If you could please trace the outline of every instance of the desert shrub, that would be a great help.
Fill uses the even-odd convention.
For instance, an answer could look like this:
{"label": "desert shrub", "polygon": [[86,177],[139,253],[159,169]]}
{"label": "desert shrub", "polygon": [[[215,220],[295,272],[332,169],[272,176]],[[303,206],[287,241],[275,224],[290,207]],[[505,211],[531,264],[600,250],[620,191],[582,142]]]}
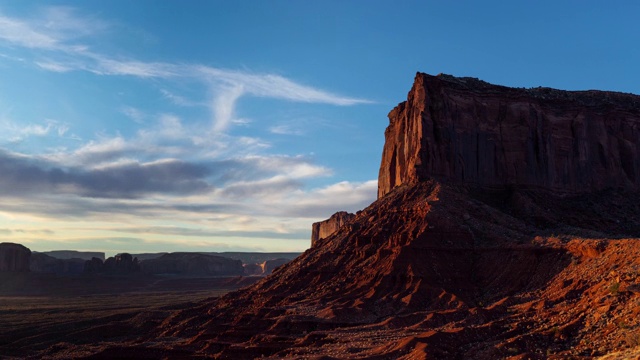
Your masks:
{"label": "desert shrub", "polygon": [[613,295],[616,296],[620,293],[619,292],[620,283],[616,281],[611,284],[609,288],[609,292]]}

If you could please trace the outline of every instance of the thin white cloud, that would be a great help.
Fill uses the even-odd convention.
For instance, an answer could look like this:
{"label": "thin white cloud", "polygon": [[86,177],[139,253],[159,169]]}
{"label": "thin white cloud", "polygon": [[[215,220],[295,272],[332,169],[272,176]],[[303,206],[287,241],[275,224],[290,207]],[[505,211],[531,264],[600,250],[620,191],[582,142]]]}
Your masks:
{"label": "thin white cloud", "polygon": [[49,33],[55,33],[59,37],[69,39],[82,37],[108,30],[111,25],[96,17],[84,15],[80,16],[73,7],[65,6],[49,6],[42,8],[41,26]]}
{"label": "thin white cloud", "polygon": [[50,135],[52,133],[60,137],[64,136],[69,131],[69,124],[59,122],[54,120],[48,119],[43,123],[22,125],[5,119],[4,121],[0,122],[0,127],[1,133],[0,138],[3,138],[11,142],[19,142],[31,137],[42,137]]}
{"label": "thin white cloud", "polygon": [[193,66],[197,71],[203,75],[207,75],[212,82],[221,82],[231,87],[242,86],[245,92],[254,96],[283,99],[287,100],[312,103],[321,103],[344,106],[367,103],[372,103],[368,100],[340,96],[308,86],[296,83],[279,75],[269,74],[259,74],[214,68],[203,66]]}
{"label": "thin white cloud", "polygon": [[48,71],[62,73],[69,72],[73,70],[73,68],[67,65],[60,63],[52,61],[35,61],[35,64],[41,68]]}
{"label": "thin white cloud", "polygon": [[121,112],[135,122],[139,124],[143,124],[146,117],[146,114],[142,111],[134,107],[130,106],[125,106],[121,108]]}
{"label": "thin white cloud", "polygon": [[287,206],[282,207],[284,214],[291,216],[304,216],[321,218],[327,218],[332,214],[338,211],[348,211],[353,212],[363,209],[374,201],[377,196],[377,180],[369,180],[364,182],[353,182],[343,181],[321,188],[315,189],[309,192],[305,192],[294,194],[292,198],[287,200]]}
{"label": "thin white cloud", "polygon": [[35,49],[70,52],[74,52],[87,47],[77,44],[70,44],[71,40],[90,35],[108,28],[108,24],[101,20],[90,16],[79,16],[73,8],[62,6],[51,6],[41,8],[42,10],[29,19],[21,19],[10,17],[0,13],[0,41],[4,41],[14,45]]}
{"label": "thin white cloud", "polygon": [[172,103],[179,106],[191,107],[192,106],[201,106],[206,104],[204,104],[193,101],[190,100],[185,97],[176,94],[166,89],[160,89],[160,93],[164,96],[163,97],[167,99]]}
{"label": "thin white cloud", "polygon": [[[72,8],[54,7],[47,10],[42,18],[25,20],[0,15],[0,39],[17,46],[47,51],[47,59],[43,60],[38,54],[33,64],[44,70],[55,72],[84,71],[107,76],[131,76],[143,78],[157,78],[168,79],[177,78],[203,82],[210,88],[213,98],[210,105],[213,119],[212,130],[220,133],[228,129],[230,124],[242,123],[241,119],[234,118],[237,100],[246,95],[299,102],[328,104],[342,106],[371,103],[369,100],[342,96],[301,84],[276,74],[263,74],[217,68],[198,64],[177,64],[162,62],[146,62],[128,58],[116,58],[91,50],[88,45],[73,43],[79,35],[88,35],[106,27],[105,23],[95,19],[95,24],[77,16]],[[183,106],[192,106],[192,102],[166,91],[162,91],[163,95],[174,103]]]}
{"label": "thin white cloud", "polygon": [[0,15],[0,39],[13,44],[29,48],[48,49],[55,49],[59,44],[58,39],[52,36],[34,29],[30,23]]}
{"label": "thin white cloud", "polygon": [[281,124],[279,125],[273,126],[269,128],[269,131],[274,134],[283,135],[291,135],[300,136],[306,134],[303,130],[298,128],[293,125],[289,124]]}
{"label": "thin white cloud", "polygon": [[213,123],[213,131],[220,132],[224,131],[226,129],[233,119],[236,101],[244,94],[244,86],[241,84],[235,84],[237,85],[223,86],[217,89],[212,104],[212,108],[214,116]]}
{"label": "thin white cloud", "polygon": [[98,54],[87,52],[82,54],[96,61],[94,65],[90,64],[84,69],[99,75],[109,75],[132,76],[144,78],[168,78],[182,75],[180,66],[159,62],[145,62],[125,59],[123,60],[114,59]]}

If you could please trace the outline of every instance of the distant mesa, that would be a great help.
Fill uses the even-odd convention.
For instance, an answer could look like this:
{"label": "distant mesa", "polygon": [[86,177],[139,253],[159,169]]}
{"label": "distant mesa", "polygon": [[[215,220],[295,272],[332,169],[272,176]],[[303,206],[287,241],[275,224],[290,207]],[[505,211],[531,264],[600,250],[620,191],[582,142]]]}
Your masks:
{"label": "distant mesa", "polygon": [[37,252],[32,252],[30,262],[30,271],[37,273],[68,274],[79,274],[83,273],[84,269],[85,260],[81,258],[71,258],[63,259],[50,256],[45,253]]}
{"label": "distant mesa", "polygon": [[13,243],[4,242],[0,244],[0,272],[30,272],[30,265],[31,251],[26,247],[22,245]]}
{"label": "distant mesa", "polygon": [[65,250],[41,252],[33,252],[21,244],[9,243],[0,243],[0,272],[29,272],[41,274],[54,274],[63,276],[88,275],[130,275],[143,273],[153,275],[166,275],[196,277],[201,276],[265,276],[271,274],[273,270],[297,257],[301,253],[269,253],[249,252],[205,253],[191,252],[131,254],[127,253],[118,254],[105,260],[103,252],[86,252],[70,250]]}
{"label": "distant mesa", "polygon": [[256,264],[260,265],[266,261],[275,259],[282,258],[291,260],[296,258],[302,253],[298,252],[207,252],[203,254],[220,256],[228,258],[237,260],[241,260],[243,264]]}
{"label": "distant mesa", "polygon": [[53,250],[55,251],[36,252],[39,253],[44,254],[57,259],[67,260],[71,259],[75,259],[90,260],[95,257],[101,259],[103,262],[105,259],[105,253],[103,252],[76,251],[74,250]]}
{"label": "distant mesa", "polygon": [[244,274],[244,269],[241,261],[227,258],[219,256],[196,253],[177,252],[163,255],[157,258],[145,260],[141,262],[141,269],[144,273],[153,274],[160,274],[187,275],[192,276],[196,275],[205,276],[238,276]]}

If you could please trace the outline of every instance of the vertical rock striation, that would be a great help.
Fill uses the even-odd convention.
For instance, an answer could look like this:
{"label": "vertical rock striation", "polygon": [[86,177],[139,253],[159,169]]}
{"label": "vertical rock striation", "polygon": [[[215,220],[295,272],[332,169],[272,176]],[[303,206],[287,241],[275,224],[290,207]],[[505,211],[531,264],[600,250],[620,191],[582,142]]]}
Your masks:
{"label": "vertical rock striation", "polygon": [[461,183],[485,187],[498,187],[511,186],[541,188],[557,191],[575,193],[615,188],[627,190],[640,190],[640,96],[629,94],[600,91],[563,91],[547,88],[523,89],[493,85],[473,78],[458,78],[447,75],[432,76],[418,72],[407,100],[389,112],[390,123],[385,132],[385,142],[379,176],[378,198],[382,197],[400,184],[413,184],[431,177],[453,183]]}
{"label": "vertical rock striation", "polygon": [[0,243],[0,272],[28,272],[30,269],[31,250],[22,245],[13,243]]}

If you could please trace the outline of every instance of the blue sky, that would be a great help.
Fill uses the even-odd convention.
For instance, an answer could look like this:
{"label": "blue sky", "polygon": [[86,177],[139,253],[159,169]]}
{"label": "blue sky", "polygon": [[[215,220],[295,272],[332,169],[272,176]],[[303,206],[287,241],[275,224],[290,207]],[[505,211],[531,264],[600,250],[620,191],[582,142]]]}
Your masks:
{"label": "blue sky", "polygon": [[484,2],[387,1],[0,1],[0,240],[23,243],[33,250],[72,249],[115,252],[186,251],[304,251],[309,245],[310,225],[340,210],[357,211],[375,200],[378,170],[388,112],[406,97],[416,71],[477,77],[493,83],[521,87],[546,86],[572,90],[599,89],[640,93],[639,3],[587,1]]}

